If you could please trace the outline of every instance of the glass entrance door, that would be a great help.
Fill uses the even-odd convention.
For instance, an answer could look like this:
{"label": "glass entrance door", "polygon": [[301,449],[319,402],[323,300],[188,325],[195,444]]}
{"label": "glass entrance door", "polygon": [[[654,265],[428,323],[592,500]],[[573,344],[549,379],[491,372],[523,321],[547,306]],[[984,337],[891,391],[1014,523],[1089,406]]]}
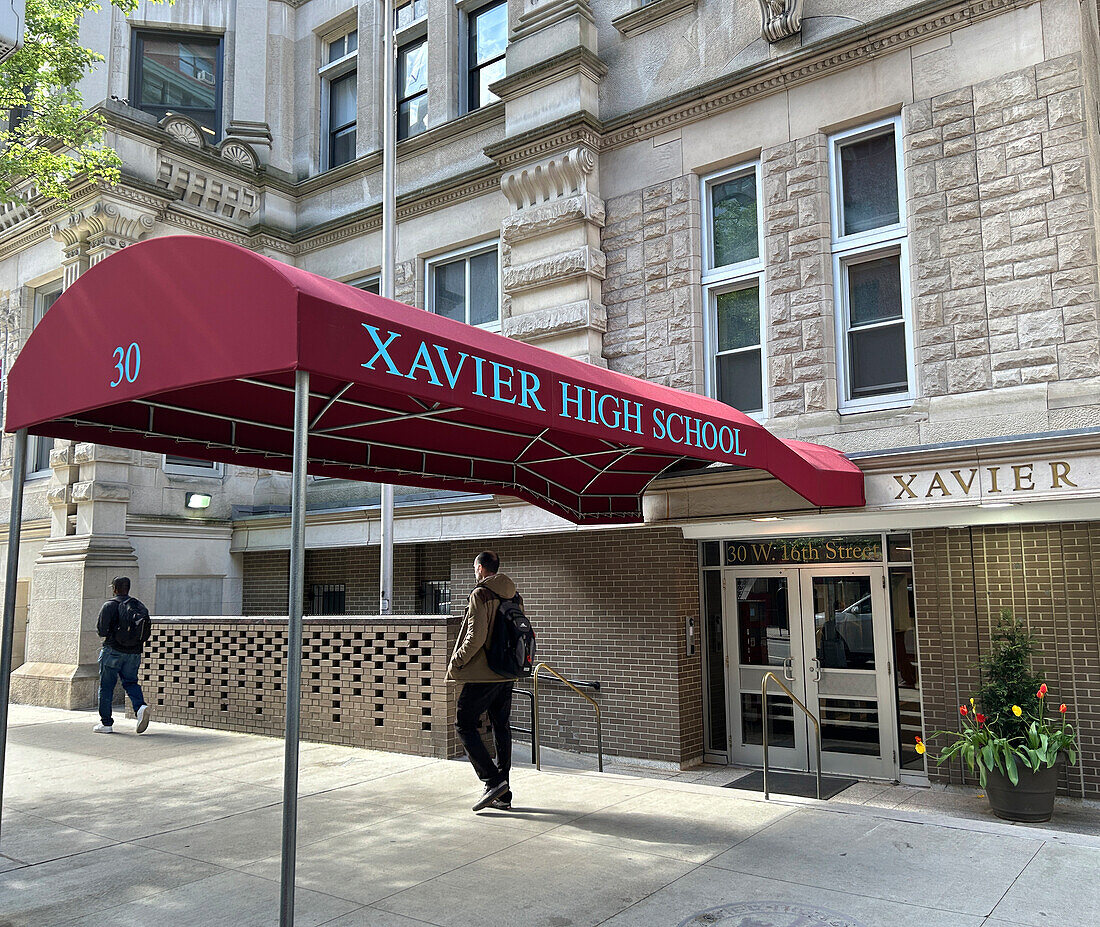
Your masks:
{"label": "glass entrance door", "polygon": [[[896,777],[895,728],[889,649],[890,633],[882,567],[862,565],[787,569],[752,568],[726,571],[723,578],[726,624],[731,762],[762,765],[761,683],[766,672],[773,671],[818,716],[821,725],[823,772],[881,778]],[[812,770],[813,730],[808,720],[777,687],[768,696],[770,762],[781,769]]]}
{"label": "glass entrance door", "polygon": [[807,706],[817,714],[821,725],[823,770],[829,772],[890,779],[896,775],[895,732],[890,662],[890,632],[882,567],[828,567],[800,570],[803,627],[806,638],[805,690]]}
{"label": "glass entrance door", "polygon": [[[804,661],[799,612],[800,589],[797,570],[758,570],[751,572],[727,572],[723,580],[728,648],[727,690],[730,694],[730,752],[733,763],[762,764],[763,724],[761,696],[761,682],[768,671],[774,672],[800,699],[804,699],[802,666]],[[805,718],[796,717],[794,703],[777,687],[771,687],[768,697],[770,762],[785,768],[804,768],[807,751]]]}

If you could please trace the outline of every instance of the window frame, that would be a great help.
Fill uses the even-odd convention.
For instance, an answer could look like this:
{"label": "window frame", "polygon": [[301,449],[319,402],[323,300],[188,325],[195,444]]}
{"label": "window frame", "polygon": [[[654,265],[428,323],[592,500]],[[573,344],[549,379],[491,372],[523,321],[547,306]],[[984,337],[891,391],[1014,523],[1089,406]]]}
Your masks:
{"label": "window frame", "polygon": [[496,322],[472,326],[499,333],[502,329],[503,287],[499,237],[433,256],[424,260],[425,280],[425,294],[427,311],[437,314],[434,307],[435,295],[434,270],[439,266],[461,260],[465,262],[465,324],[474,325],[470,321],[470,281],[469,262],[471,258],[494,251],[497,258],[497,279],[498,289]]}
{"label": "window frame", "polygon": [[[718,323],[717,312],[717,297],[725,293],[754,286],[759,286],[759,348],[761,359],[761,410],[742,413],[757,421],[764,421],[769,415],[768,375],[769,355],[767,340],[766,284],[767,270],[765,257],[761,161],[757,158],[716,171],[701,178],[702,220],[701,240],[703,264],[702,283],[706,316],[704,328],[704,348],[706,359],[704,375],[704,388],[707,396],[722,401],[717,394]],[[757,254],[755,258],[726,265],[713,266],[713,190],[722,183],[751,173],[755,177],[757,202]],[[742,348],[730,353],[744,353],[752,348]]]}
{"label": "window frame", "polygon": [[[498,102],[499,98],[482,102],[475,106],[471,106],[471,98],[475,86],[480,87],[480,81],[474,82],[474,74],[499,61],[506,60],[507,40],[507,0],[484,0],[466,7],[463,12],[459,67],[462,78],[460,110],[462,114],[472,113]],[[472,28],[473,22],[481,14],[494,7],[504,7],[506,35],[505,53],[482,64],[476,64],[472,40],[475,34]]]}
{"label": "window frame", "polygon": [[224,476],[224,464],[217,462],[212,462],[207,466],[198,466],[168,462],[168,456],[181,457],[186,455],[172,455],[162,454],[161,468],[166,475],[175,476],[195,477],[222,480]]}
{"label": "window frame", "polygon": [[[130,79],[130,105],[140,111],[155,115],[150,109],[140,104],[143,79],[143,52],[146,39],[151,37],[184,41],[202,40],[216,43],[214,129],[209,142],[216,143],[222,139],[224,127],[222,123],[224,108],[224,60],[225,38],[224,33],[204,31],[180,31],[169,29],[152,29],[134,26],[131,30]],[[208,112],[207,108],[191,107],[171,107],[172,113],[192,119],[202,131],[208,130],[193,115],[198,112]],[[160,115],[158,120],[166,117]]]}
{"label": "window frame", "polygon": [[[57,279],[40,285],[34,288],[32,294],[32,330],[41,322],[45,315],[64,291],[64,278]],[[53,476],[53,470],[48,464],[44,467],[31,466],[41,454],[42,442],[49,441],[51,451],[56,439],[35,435],[28,435],[27,454],[27,470],[24,482]],[[53,296],[48,306],[44,306],[45,300]]]}
{"label": "window frame", "polygon": [[[903,137],[900,116],[889,116],[830,136],[828,153],[832,265],[834,285],[834,321],[838,395],[838,410],[841,414],[900,408],[910,405],[917,396],[914,329],[910,287],[910,265],[904,171]],[[900,322],[904,327],[906,390],[858,398],[851,396],[851,354],[849,350],[850,318],[848,267],[886,256],[898,254],[902,316]],[[892,133],[894,138],[899,221],[885,226],[847,235],[842,234],[843,208],[843,182],[840,159],[842,149],[849,144]],[[900,324],[893,321],[878,323],[874,327]]]}
{"label": "window frame", "polygon": [[[350,279],[347,284],[356,288],[376,295],[380,295],[381,285],[381,275],[379,271]],[[372,285],[378,289],[370,289]]]}
{"label": "window frame", "polygon": [[428,48],[427,15],[405,27],[393,37],[395,41],[394,78],[396,115],[396,139],[398,143],[422,134],[430,129],[426,116],[424,129],[410,134],[402,134],[400,114],[402,104],[422,97],[428,102],[430,84],[426,73],[424,89],[409,96],[401,96],[401,62],[403,53],[413,46],[421,44]]}
{"label": "window frame", "polygon": [[321,132],[319,158],[321,172],[355,161],[358,155],[353,154],[352,160],[333,165],[333,153],[334,133],[354,126],[357,148],[359,133],[358,87],[356,87],[356,101],[355,120],[336,129],[332,127],[331,94],[331,84],[354,73],[356,84],[358,80],[358,54],[359,46],[357,34],[356,48],[331,62],[326,60],[329,47],[337,41],[344,40],[353,32],[358,33],[358,22],[346,23],[343,28],[331,31],[321,37],[321,64],[317,71],[320,82],[320,100]]}

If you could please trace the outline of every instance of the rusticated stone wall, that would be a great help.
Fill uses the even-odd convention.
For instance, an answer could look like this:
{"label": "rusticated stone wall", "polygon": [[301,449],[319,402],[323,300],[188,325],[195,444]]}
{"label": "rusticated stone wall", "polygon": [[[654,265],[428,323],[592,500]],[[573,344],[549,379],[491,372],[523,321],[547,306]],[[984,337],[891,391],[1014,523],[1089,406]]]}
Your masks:
{"label": "rusticated stone wall", "polygon": [[1097,269],[1080,58],[1070,55],[910,105],[904,109],[906,174],[909,197],[913,294],[921,381],[925,395],[938,396],[992,388],[1094,377],[1100,374],[1100,345],[1097,322]]}

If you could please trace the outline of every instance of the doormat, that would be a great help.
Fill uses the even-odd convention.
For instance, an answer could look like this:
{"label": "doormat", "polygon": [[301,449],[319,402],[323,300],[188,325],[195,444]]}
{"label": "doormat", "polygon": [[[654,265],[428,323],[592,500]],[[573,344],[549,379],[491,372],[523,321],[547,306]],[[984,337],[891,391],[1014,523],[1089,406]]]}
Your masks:
{"label": "doormat", "polygon": [[[817,798],[816,777],[813,773],[769,772],[769,792],[806,798]],[[830,799],[856,783],[858,779],[852,778],[823,775],[821,781],[821,800]],[[722,787],[763,792],[763,771],[754,771]]]}

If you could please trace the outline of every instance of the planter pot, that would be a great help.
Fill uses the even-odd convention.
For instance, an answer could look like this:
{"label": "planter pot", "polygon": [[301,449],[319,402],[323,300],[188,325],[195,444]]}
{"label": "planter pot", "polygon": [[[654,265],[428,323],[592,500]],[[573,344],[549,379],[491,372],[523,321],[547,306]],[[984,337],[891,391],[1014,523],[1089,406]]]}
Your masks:
{"label": "planter pot", "polygon": [[996,816],[1006,820],[1032,823],[1049,821],[1052,816],[1061,762],[1052,767],[1043,767],[1037,772],[1021,765],[1019,769],[1018,784],[1014,787],[1007,776],[996,770],[987,773],[986,792],[991,808]]}

